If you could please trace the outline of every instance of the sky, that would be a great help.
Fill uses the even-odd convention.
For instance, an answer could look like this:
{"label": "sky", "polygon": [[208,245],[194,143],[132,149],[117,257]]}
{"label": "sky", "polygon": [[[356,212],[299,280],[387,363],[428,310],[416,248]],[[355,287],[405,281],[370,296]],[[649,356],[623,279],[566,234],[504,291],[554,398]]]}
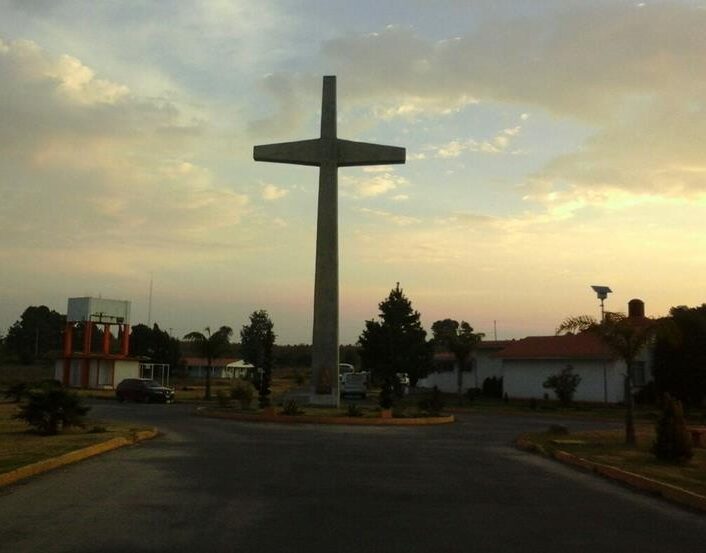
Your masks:
{"label": "sky", "polygon": [[642,298],[649,316],[664,316],[672,306],[703,304],[706,255],[706,1],[424,0],[258,0],[84,2],[55,0],[0,0],[0,333],[17,320],[26,306],[43,304],[65,313],[67,297],[88,296],[132,300],[132,323],[147,322],[150,278],[153,282],[151,319],[177,336],[209,326],[229,325],[238,330],[254,310],[267,309],[281,344],[311,342],[317,189],[317,168],[253,162],[252,145],[318,137],[322,75],[337,75],[339,136],[343,138],[406,147],[406,165],[339,169],[341,343],[354,343],[382,300],[399,281],[428,331],[435,319],[467,320],[475,330],[500,339],[552,334],[563,317],[601,312],[591,284],[611,286],[606,309],[625,312],[629,299]]}

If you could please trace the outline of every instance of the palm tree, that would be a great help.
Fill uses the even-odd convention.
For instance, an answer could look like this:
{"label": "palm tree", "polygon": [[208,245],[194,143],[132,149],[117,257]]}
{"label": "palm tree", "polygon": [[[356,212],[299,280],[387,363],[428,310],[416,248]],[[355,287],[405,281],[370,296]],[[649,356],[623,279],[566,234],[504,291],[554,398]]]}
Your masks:
{"label": "palm tree", "polygon": [[221,326],[216,332],[212,333],[210,327],[205,327],[205,334],[197,331],[188,333],[184,336],[184,340],[192,342],[196,345],[201,356],[207,359],[207,365],[205,394],[204,399],[211,400],[211,381],[212,361],[227,351],[229,340],[233,332],[232,328],[227,326]]}
{"label": "palm tree", "polygon": [[632,370],[637,357],[652,340],[659,328],[658,322],[642,317],[628,317],[621,313],[606,312],[604,319],[601,323],[590,315],[582,315],[565,319],[557,329],[556,333],[560,334],[568,332],[589,332],[595,334],[606,345],[625,363],[626,369],[624,376],[624,396],[626,405],[625,428],[625,443],[633,446],[636,442],[634,419],[634,401],[632,392],[633,378]]}
{"label": "palm tree", "polygon": [[454,354],[457,367],[457,391],[460,403],[462,400],[463,371],[468,365],[468,360],[470,356],[484,336],[484,333],[474,333],[472,327],[465,321],[458,322],[451,319],[437,321],[432,325],[433,339],[436,346],[447,350]]}

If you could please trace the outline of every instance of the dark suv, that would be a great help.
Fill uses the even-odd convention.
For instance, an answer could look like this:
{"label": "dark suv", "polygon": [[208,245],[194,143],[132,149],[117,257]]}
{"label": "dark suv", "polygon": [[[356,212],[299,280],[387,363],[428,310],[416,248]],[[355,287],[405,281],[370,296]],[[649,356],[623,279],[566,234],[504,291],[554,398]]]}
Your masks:
{"label": "dark suv", "polygon": [[128,378],[120,382],[116,389],[116,397],[118,401],[122,402],[127,399],[130,400],[146,402],[161,402],[170,403],[174,401],[174,391],[161,385],[157,382],[149,379]]}

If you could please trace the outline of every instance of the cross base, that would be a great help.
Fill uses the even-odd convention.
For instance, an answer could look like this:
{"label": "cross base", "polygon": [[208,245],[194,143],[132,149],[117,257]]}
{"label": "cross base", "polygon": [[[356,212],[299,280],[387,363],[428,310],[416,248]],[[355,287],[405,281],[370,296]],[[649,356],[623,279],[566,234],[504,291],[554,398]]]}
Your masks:
{"label": "cross base", "polygon": [[327,394],[311,393],[309,396],[309,405],[323,406],[340,408],[340,400],[337,394]]}

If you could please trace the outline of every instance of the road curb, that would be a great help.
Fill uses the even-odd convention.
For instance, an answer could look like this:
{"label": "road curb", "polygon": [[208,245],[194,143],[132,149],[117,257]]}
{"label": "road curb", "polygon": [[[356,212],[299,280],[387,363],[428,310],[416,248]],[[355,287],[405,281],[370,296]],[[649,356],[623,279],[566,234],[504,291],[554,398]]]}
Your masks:
{"label": "road curb", "polygon": [[122,447],[135,444],[142,441],[156,437],[159,432],[155,429],[134,432],[130,438],[123,437],[115,438],[55,457],[47,459],[0,474],[0,488],[24,479],[70,464]]}
{"label": "road curb", "polygon": [[539,444],[533,442],[525,437],[521,436],[516,440],[515,445],[520,449],[552,458],[558,461],[624,484],[632,488],[658,495],[668,500],[699,511],[706,512],[706,497],[673,485],[617,468],[613,466],[594,462],[565,451],[559,450],[549,453]]}
{"label": "road curb", "polygon": [[214,411],[209,411],[205,408],[196,408],[196,415],[202,417],[224,419],[248,422],[257,422],[291,424],[311,424],[334,425],[363,426],[425,426],[455,423],[454,415],[438,417],[390,418],[334,417],[293,415],[269,415],[234,413]]}

